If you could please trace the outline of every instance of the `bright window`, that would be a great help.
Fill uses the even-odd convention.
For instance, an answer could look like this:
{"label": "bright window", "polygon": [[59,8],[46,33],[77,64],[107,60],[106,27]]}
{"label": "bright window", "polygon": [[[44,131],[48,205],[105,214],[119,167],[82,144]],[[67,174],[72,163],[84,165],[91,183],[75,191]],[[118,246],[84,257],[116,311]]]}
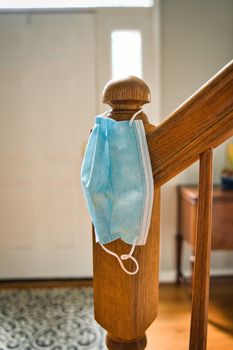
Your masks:
{"label": "bright window", "polygon": [[45,8],[45,9],[52,8],[50,9],[57,8],[78,8],[101,7],[149,7],[153,6],[153,0],[0,0],[0,9],[38,9]]}
{"label": "bright window", "polygon": [[142,56],[141,39],[141,35],[140,31],[132,30],[120,30],[118,31],[113,31],[111,35],[112,49],[112,78],[117,79],[126,76],[131,75],[135,75],[142,78]]}

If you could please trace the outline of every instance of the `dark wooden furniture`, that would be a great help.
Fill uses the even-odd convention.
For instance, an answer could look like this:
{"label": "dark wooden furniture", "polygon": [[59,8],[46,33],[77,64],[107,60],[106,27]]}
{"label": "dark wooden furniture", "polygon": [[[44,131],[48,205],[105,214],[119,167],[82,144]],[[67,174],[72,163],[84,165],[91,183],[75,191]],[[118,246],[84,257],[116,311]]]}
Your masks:
{"label": "dark wooden furniture", "polygon": [[[195,254],[194,250],[195,244],[195,235],[197,228],[198,193],[198,186],[192,185],[182,185],[177,187],[178,209],[177,232],[176,238],[177,242],[176,246],[177,264],[177,282],[183,281],[182,267],[181,269],[182,251],[182,245],[184,239],[191,247],[193,252],[190,258],[191,268],[193,269],[194,260]],[[213,210],[211,246],[211,250],[233,250],[233,191],[223,191],[220,186],[214,186],[213,195]]]}

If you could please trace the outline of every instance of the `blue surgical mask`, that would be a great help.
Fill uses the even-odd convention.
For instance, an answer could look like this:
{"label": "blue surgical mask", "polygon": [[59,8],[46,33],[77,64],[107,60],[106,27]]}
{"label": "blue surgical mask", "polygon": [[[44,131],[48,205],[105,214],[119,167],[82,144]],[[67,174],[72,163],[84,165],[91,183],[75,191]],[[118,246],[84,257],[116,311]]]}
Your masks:
{"label": "blue surgical mask", "polygon": [[[133,115],[130,121],[116,121],[110,118],[107,118],[104,114],[96,117],[96,122],[89,137],[83,160],[81,172],[81,181],[89,213],[91,217],[95,230],[96,241],[100,243],[103,249],[108,253],[117,258],[124,271],[132,275],[137,273],[139,269],[138,262],[133,256],[136,246],[146,244],[150,223],[153,201],[154,188],[151,164],[144,127],[142,120],[133,120],[142,111],[140,110]],[[114,241],[114,240],[119,239],[132,246],[129,253],[119,256],[105,247],[104,244]],[[130,258],[135,264],[135,271],[128,271],[125,267],[123,261]]]}

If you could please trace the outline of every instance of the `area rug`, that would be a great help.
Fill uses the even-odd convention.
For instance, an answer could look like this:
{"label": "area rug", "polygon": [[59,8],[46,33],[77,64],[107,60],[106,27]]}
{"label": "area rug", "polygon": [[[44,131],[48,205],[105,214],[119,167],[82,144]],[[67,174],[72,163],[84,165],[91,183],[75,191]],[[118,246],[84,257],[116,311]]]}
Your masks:
{"label": "area rug", "polygon": [[24,350],[105,350],[104,344],[105,334],[102,328],[94,321],[93,310],[93,293],[92,288],[63,288],[65,289],[27,289],[23,290],[17,289],[0,290],[0,350],[7,350],[11,349]]}

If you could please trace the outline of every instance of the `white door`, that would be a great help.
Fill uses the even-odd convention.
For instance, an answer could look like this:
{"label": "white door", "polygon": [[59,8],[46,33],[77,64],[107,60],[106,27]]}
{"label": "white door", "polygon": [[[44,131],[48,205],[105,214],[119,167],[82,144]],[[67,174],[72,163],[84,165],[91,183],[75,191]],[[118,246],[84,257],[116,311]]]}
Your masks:
{"label": "white door", "polygon": [[90,276],[92,272],[91,241],[91,226],[82,194],[80,184],[81,146],[86,139],[93,122],[96,101],[95,88],[94,15],[90,13],[80,14],[64,14],[0,15],[0,279],[8,278],[47,277],[77,277]]}

